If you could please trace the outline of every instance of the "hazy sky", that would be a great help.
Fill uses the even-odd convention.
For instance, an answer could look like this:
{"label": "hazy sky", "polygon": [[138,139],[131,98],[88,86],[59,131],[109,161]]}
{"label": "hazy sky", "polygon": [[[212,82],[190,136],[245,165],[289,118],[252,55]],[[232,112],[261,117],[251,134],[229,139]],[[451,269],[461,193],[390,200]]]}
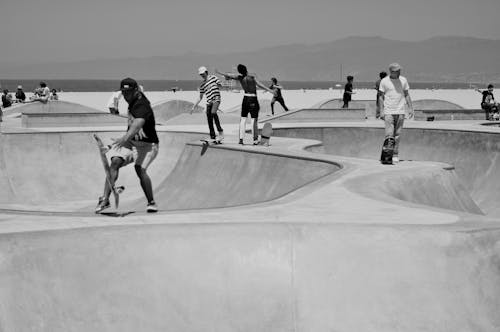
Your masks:
{"label": "hazy sky", "polygon": [[500,0],[351,0],[347,1],[327,0],[139,0],[0,0],[0,62],[27,62],[70,61],[84,59],[109,58],[183,54],[189,51],[217,53],[254,49],[285,44],[327,42],[349,36],[378,36],[401,40],[420,40],[435,36],[452,35],[500,39]]}

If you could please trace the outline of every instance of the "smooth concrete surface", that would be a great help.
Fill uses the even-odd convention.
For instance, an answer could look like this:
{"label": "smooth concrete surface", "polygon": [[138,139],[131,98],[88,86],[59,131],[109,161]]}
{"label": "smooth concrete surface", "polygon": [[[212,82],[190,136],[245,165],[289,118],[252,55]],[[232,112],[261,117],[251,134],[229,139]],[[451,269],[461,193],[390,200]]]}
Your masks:
{"label": "smooth concrete surface", "polygon": [[[437,99],[412,99],[413,109],[418,110],[427,111],[444,109],[447,110],[461,110],[465,108],[453,102]],[[366,117],[369,119],[375,119],[376,111],[376,91],[373,91],[373,100],[353,100],[349,102],[349,109],[354,108],[362,108],[366,110]],[[342,99],[334,98],[317,103],[313,108],[338,108],[342,107],[343,103]],[[459,120],[466,120],[465,118]]]}
{"label": "smooth concrete surface", "polygon": [[348,109],[343,109],[339,108],[335,109],[330,109],[318,108],[316,109],[303,109],[285,112],[271,117],[265,117],[260,120],[261,123],[270,122],[318,122],[341,121],[364,121],[366,117],[365,113],[365,109],[356,109],[352,108]]}
{"label": "smooth concrete surface", "polygon": [[51,114],[56,113],[72,113],[76,114],[81,113],[94,113],[101,112],[97,109],[80,104],[72,102],[64,101],[48,101],[47,103],[37,102],[31,102],[27,103],[15,104],[7,109],[4,109],[4,114],[8,115],[12,113],[47,113]]}
{"label": "smooth concrete surface", "polygon": [[495,198],[500,191],[497,181],[500,128],[462,121],[432,123],[407,121],[401,144],[401,164],[385,166],[378,162],[383,135],[382,122],[320,123],[276,123],[270,147],[236,144],[237,125],[227,124],[225,145],[205,148],[198,140],[206,135],[206,125],[160,127],[160,153],[150,169],[161,212],[151,215],[144,214],[145,203],[132,166],[122,170],[119,182],[127,186],[118,213],[98,216],[91,212],[103,185],[102,167],[90,135],[97,131],[106,141],[123,134],[125,128],[101,127],[88,130],[79,127],[22,129],[18,118],[2,122],[0,173],[1,196],[0,227],[0,331],[499,331],[500,325],[500,228]]}
{"label": "smooth concrete surface", "polygon": [[427,110],[415,109],[415,115],[414,113],[415,120],[426,121],[431,121],[454,120],[485,120],[485,114],[484,110],[480,109],[463,109],[459,110],[455,109],[443,109]]}
{"label": "smooth concrete surface", "polygon": [[[189,113],[194,105],[195,104],[188,101],[175,99],[177,100],[171,100],[163,101],[156,103],[152,105],[153,111],[155,115],[155,119],[158,124],[165,124],[170,120],[182,114]],[[204,111],[203,107],[198,106],[193,113],[201,113]]]}
{"label": "smooth concrete surface", "polygon": [[38,113],[30,112],[28,113],[22,113],[22,126],[25,128],[52,127],[57,127],[78,126],[85,127],[108,126],[126,126],[127,122],[127,118],[119,115],[108,114],[103,112],[83,113]]}
{"label": "smooth concrete surface", "polygon": [[[404,160],[421,160],[445,162],[454,166],[459,177],[475,201],[485,213],[496,216],[500,216],[500,207],[497,196],[500,191],[500,183],[494,180],[500,172],[500,131],[469,131],[461,129],[440,129],[436,126],[428,128],[418,126],[415,122],[407,121],[410,127],[403,130],[400,146],[400,158]],[[275,128],[273,132],[274,136],[298,137],[319,140],[323,142],[322,151],[330,154],[361,158],[374,159],[379,158],[380,150],[384,135],[384,131],[381,125],[368,125],[364,127],[346,126],[337,125],[333,126],[318,126],[310,125],[309,127],[295,128]]]}

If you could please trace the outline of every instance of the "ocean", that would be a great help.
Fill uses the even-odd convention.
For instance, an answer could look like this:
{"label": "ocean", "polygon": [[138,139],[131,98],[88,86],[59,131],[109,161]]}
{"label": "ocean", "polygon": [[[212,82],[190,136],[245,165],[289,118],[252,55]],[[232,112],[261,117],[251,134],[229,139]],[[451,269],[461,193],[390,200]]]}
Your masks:
{"label": "ocean", "polygon": [[[73,92],[98,92],[114,91],[119,89],[119,80],[44,80],[51,89],[54,88],[58,91]],[[139,84],[143,85],[146,91],[166,91],[175,89],[179,91],[186,90],[191,91],[195,90],[199,87],[200,81],[196,80],[139,80]],[[285,89],[294,90],[305,89],[309,90],[314,89],[327,89],[332,88],[336,89],[343,88],[345,82],[319,81],[310,82],[302,81],[280,81],[280,83]],[[471,88],[470,83],[451,83],[441,82],[437,83],[429,82],[410,82],[411,89],[464,89]],[[18,85],[22,85],[25,92],[32,91],[39,85],[40,80],[10,80],[0,80],[1,89],[7,89],[11,92],[15,91]],[[354,89],[369,89],[374,88],[374,82],[358,82],[354,81]],[[271,83],[263,80],[262,84],[269,84]],[[235,83],[234,88],[239,89],[239,85]],[[483,88],[482,84],[477,86]]]}

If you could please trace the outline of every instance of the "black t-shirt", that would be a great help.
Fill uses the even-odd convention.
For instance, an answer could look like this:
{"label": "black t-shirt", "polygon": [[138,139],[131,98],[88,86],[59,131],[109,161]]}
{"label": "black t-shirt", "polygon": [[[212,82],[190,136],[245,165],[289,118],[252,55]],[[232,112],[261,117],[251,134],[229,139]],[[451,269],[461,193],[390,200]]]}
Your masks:
{"label": "black t-shirt", "polygon": [[17,91],[15,95],[16,97],[16,99],[20,100],[25,101],[26,97],[24,92],[22,91]]}
{"label": "black t-shirt", "polygon": [[142,128],[139,133],[134,136],[133,141],[139,141],[153,143],[159,143],[157,133],[155,127],[155,119],[154,114],[149,101],[143,93],[140,93],[138,97],[133,101],[129,105],[128,111],[129,117],[129,128],[132,121],[137,118],[141,118],[145,120],[145,122]]}
{"label": "black t-shirt", "polygon": [[7,99],[7,95],[3,94],[5,95],[2,95],[2,101],[3,107],[10,107],[12,104],[11,100],[8,97]]}
{"label": "black t-shirt", "polygon": [[344,93],[347,92],[352,92],[353,88],[353,85],[351,83],[347,83],[345,84]]}
{"label": "black t-shirt", "polygon": [[273,83],[269,88],[274,91],[273,92],[274,97],[279,99],[282,98],[281,89],[277,86],[279,85],[275,85]]}
{"label": "black t-shirt", "polygon": [[[490,100],[494,100],[494,98],[493,93],[488,90],[486,90],[482,92],[482,96],[483,95],[481,104],[483,104]],[[491,96],[489,99],[488,96]]]}

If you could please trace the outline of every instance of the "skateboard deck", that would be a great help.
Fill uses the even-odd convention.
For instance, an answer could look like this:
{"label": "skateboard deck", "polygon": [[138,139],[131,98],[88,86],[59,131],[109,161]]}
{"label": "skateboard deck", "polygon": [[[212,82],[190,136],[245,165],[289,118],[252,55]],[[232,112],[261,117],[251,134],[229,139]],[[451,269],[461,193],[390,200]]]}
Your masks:
{"label": "skateboard deck", "polygon": [[261,142],[260,140],[261,145],[269,146],[270,144],[270,140],[272,133],[272,124],[269,122],[268,122],[264,124],[264,125],[261,132]]}
{"label": "skateboard deck", "polygon": [[393,164],[392,160],[393,156],[394,150],[395,141],[394,138],[386,138],[383,143],[381,155],[380,160],[382,164]]}
{"label": "skateboard deck", "polygon": [[119,195],[125,188],[122,186],[116,188],[114,181],[111,179],[110,168],[106,155],[106,152],[110,150],[110,146],[105,146],[102,141],[98,135],[94,134],[93,136],[96,141],[98,148],[101,160],[104,168],[106,180],[111,189],[114,197],[115,203],[115,208],[118,208],[119,204]]}

